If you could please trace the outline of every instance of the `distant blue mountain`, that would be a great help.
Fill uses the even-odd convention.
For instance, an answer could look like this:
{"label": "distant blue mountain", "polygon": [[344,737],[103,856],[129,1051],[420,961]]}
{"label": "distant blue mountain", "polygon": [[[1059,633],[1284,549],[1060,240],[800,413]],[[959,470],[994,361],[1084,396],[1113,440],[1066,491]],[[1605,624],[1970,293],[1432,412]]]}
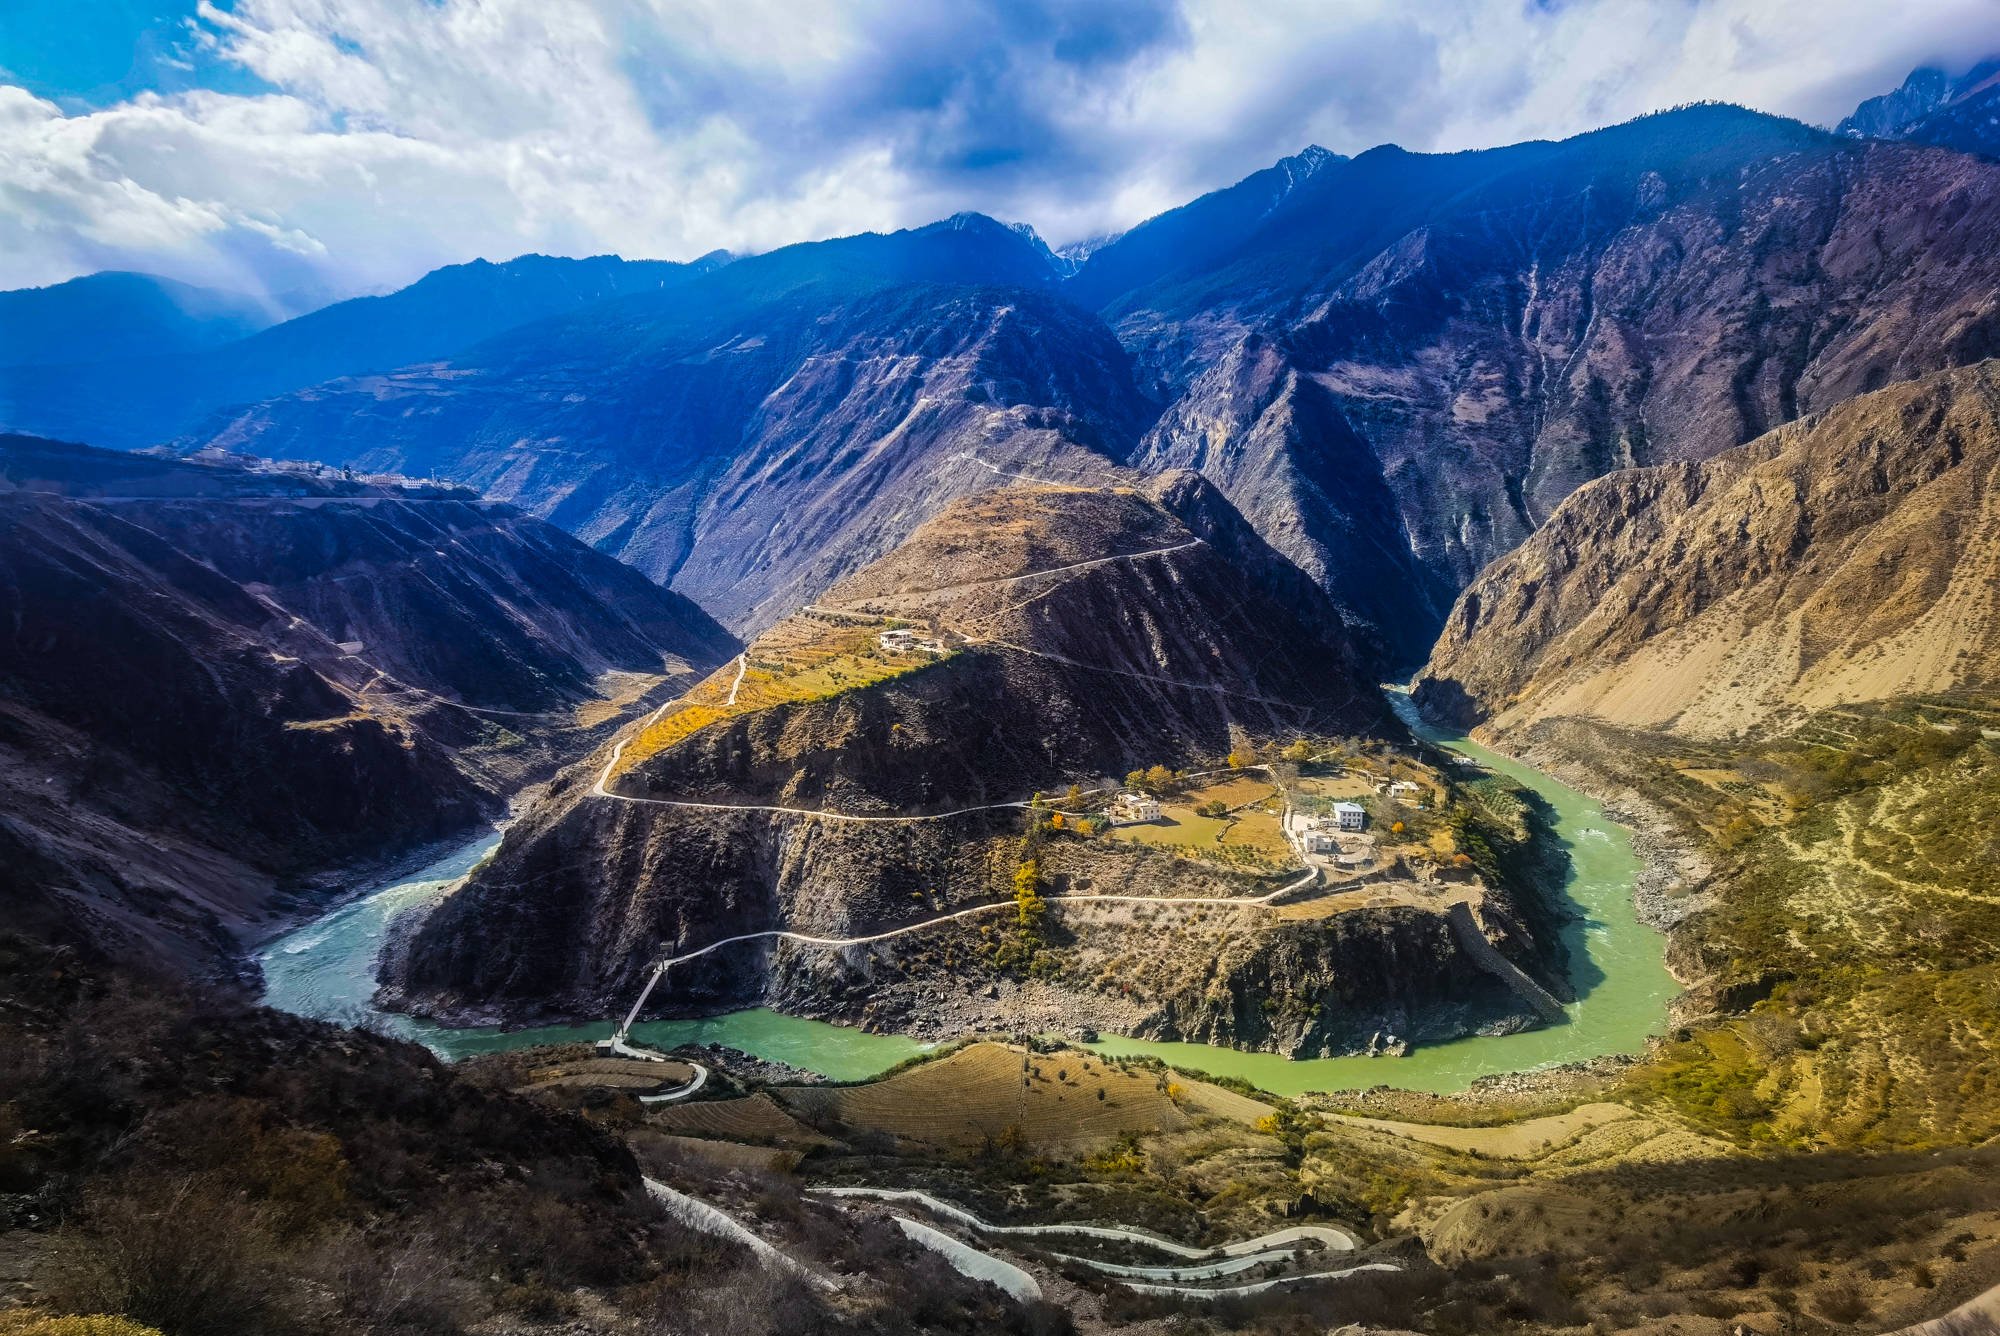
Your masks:
{"label": "distant blue mountain", "polygon": [[1112,302],[1118,295],[1147,286],[1172,271],[1200,269],[1240,244],[1287,199],[1324,170],[1350,160],[1318,146],[1311,146],[1229,186],[1159,215],[1106,242],[1090,245],[1079,258],[1082,262],[1067,288],[1072,298],[1090,307]]}
{"label": "distant blue mountain", "polygon": [[394,294],[343,301],[230,342],[196,351],[158,346],[129,347],[70,365],[0,369],[0,420],[11,428],[129,450],[164,442],[188,430],[218,408],[280,395],[319,382],[445,358],[508,329],[619,296],[667,288],[727,263],[720,251],[691,263],[628,261],[612,255],[577,259],[530,255],[497,264],[481,260],[437,270]]}
{"label": "distant blue mountain", "polygon": [[243,338],[270,326],[278,317],[269,305],[246,295],[195,286],[144,273],[107,271],[48,286],[0,292],[0,366],[45,365],[198,352]]}
{"label": "distant blue mountain", "polygon": [[1989,56],[1955,79],[1942,69],[1928,67],[1914,70],[1897,90],[1866,100],[1836,127],[1836,133],[1849,137],[1903,140],[2000,157],[2000,58]]}

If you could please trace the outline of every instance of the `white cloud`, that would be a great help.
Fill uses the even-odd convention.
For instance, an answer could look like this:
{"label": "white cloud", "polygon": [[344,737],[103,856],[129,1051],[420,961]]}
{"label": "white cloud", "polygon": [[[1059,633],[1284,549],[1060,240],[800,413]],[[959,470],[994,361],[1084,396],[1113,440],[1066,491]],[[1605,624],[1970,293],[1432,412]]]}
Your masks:
{"label": "white cloud", "polygon": [[0,287],[46,282],[103,267],[138,267],[253,290],[325,282],[356,290],[394,286],[440,263],[533,250],[677,257],[919,223],[967,207],[1030,221],[1056,240],[1122,227],[1315,141],[1348,153],[1388,140],[1445,151],[1575,132],[1682,101],[1718,97],[1826,123],[1922,61],[1965,62],[2000,45],[1992,0],[1913,0],[1892,20],[1864,0],[1344,0],[1184,0],[1178,7],[1055,0],[865,0],[840,6],[761,0],[241,0],[226,10],[202,4],[201,41],[276,91],[153,95],[77,113],[0,84]]}

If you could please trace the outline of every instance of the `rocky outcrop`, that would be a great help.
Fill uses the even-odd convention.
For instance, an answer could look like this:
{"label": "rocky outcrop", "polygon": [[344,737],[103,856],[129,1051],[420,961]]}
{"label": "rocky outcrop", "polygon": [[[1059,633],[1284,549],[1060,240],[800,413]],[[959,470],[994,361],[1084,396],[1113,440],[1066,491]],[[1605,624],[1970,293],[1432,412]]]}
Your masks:
{"label": "rocky outcrop", "polygon": [[1847,137],[1897,139],[1995,156],[2000,144],[2000,60],[1990,56],[1956,77],[1934,66],[1914,70],[1897,90],[1863,101],[1853,114],[1841,121],[1834,132]]}
{"label": "rocky outcrop", "polygon": [[159,959],[196,972],[227,968],[235,937],[283,907],[311,873],[444,838],[496,813],[503,794],[590,744],[598,732],[578,725],[577,706],[596,701],[611,672],[627,697],[713,662],[735,646],[700,610],[543,523],[461,492],[419,492],[146,458],[22,438],[2,438],[0,458],[0,783],[11,907],[46,933],[100,954]]}
{"label": "rocky outcrop", "polygon": [[1707,462],[1626,471],[1582,488],[1521,549],[1497,563],[1462,594],[1414,694],[1427,713],[1506,733],[1553,716],[1581,716],[1631,726],[1718,737],[1840,702],[1990,686],[2000,635],[1994,614],[2000,554],[2000,364],[1989,362],[1864,395]]}

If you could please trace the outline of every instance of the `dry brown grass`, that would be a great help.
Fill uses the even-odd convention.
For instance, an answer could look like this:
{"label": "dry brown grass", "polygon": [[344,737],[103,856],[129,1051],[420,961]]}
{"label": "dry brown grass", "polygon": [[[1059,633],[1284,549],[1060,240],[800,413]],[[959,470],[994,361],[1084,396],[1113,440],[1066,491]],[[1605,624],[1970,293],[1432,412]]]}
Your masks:
{"label": "dry brown grass", "polygon": [[935,661],[935,656],[912,652],[890,655],[879,648],[880,623],[858,623],[801,613],[768,630],[748,647],[739,684],[737,662],[733,659],[687,692],[675,705],[645,727],[626,747],[620,762],[621,773],[714,723],[791,702],[821,699],[898,677]]}
{"label": "dry brown grass", "polygon": [[[651,691],[670,680],[670,675],[609,670],[598,677],[592,686],[600,698],[580,703],[576,708],[574,724],[580,728],[590,728],[609,721],[639,701]],[[693,670],[677,660],[678,670],[673,676],[688,677]]]}
{"label": "dry brown grass", "polygon": [[1466,1127],[1399,1122],[1333,1113],[1326,1116],[1346,1125],[1364,1127],[1425,1144],[1501,1158],[1536,1157],[1586,1131],[1613,1122],[1641,1117],[1633,1110],[1622,1104],[1590,1103],[1560,1114],[1491,1127]]}
{"label": "dry brown grass", "polygon": [[1117,1139],[1123,1133],[1181,1132],[1205,1114],[1248,1123],[1270,1111],[1266,1105],[1181,1077],[1111,1064],[1094,1055],[1070,1051],[1030,1055],[1000,1044],[980,1043],[877,1082],[854,1087],[785,1089],[779,1097],[808,1118],[832,1118],[849,1127],[892,1135],[906,1141],[952,1150],[973,1150],[991,1142],[1018,1140],[1022,1148],[1040,1152],[1073,1153]]}
{"label": "dry brown grass", "polygon": [[661,1132],[701,1138],[738,1141],[802,1148],[832,1144],[830,1139],[799,1122],[767,1093],[761,1092],[746,1098],[670,1105],[649,1116],[649,1126]]}
{"label": "dry brown grass", "polygon": [[690,1157],[724,1170],[747,1169],[765,1172],[785,1172],[797,1163],[797,1153],[786,1149],[746,1144],[727,1140],[715,1140],[678,1136],[659,1136],[648,1143],[673,1156],[684,1158]]}
{"label": "dry brown grass", "polygon": [[684,1063],[611,1058],[588,1058],[545,1066],[530,1071],[525,1088],[538,1089],[560,1088],[646,1091],[685,1083],[693,1077],[692,1069]]}

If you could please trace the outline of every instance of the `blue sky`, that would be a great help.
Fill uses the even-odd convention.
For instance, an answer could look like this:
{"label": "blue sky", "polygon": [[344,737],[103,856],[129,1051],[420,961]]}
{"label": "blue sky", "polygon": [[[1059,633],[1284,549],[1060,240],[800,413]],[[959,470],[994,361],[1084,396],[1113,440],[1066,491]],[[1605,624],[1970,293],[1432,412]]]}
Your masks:
{"label": "blue sky", "polygon": [[269,91],[263,81],[199,44],[194,37],[195,4],[148,3],[143,0],[5,0],[0,6],[0,77],[74,110],[111,105],[144,91],[176,92],[199,87],[242,93]]}
{"label": "blue sky", "polygon": [[531,251],[686,258],[720,246],[744,252],[831,234],[913,225],[969,208],[1032,224],[1056,244],[1122,228],[1315,142],[1347,154],[1387,141],[1422,150],[1451,150],[1574,133],[1679,102],[1718,97],[1826,124],[1922,62],[1962,66],[2000,46],[2000,4],[1988,0],[1428,0],[720,0],[232,0],[194,5],[108,0],[0,0],[0,288],[46,283],[102,268],[137,268],[248,291],[384,290],[443,263]]}

